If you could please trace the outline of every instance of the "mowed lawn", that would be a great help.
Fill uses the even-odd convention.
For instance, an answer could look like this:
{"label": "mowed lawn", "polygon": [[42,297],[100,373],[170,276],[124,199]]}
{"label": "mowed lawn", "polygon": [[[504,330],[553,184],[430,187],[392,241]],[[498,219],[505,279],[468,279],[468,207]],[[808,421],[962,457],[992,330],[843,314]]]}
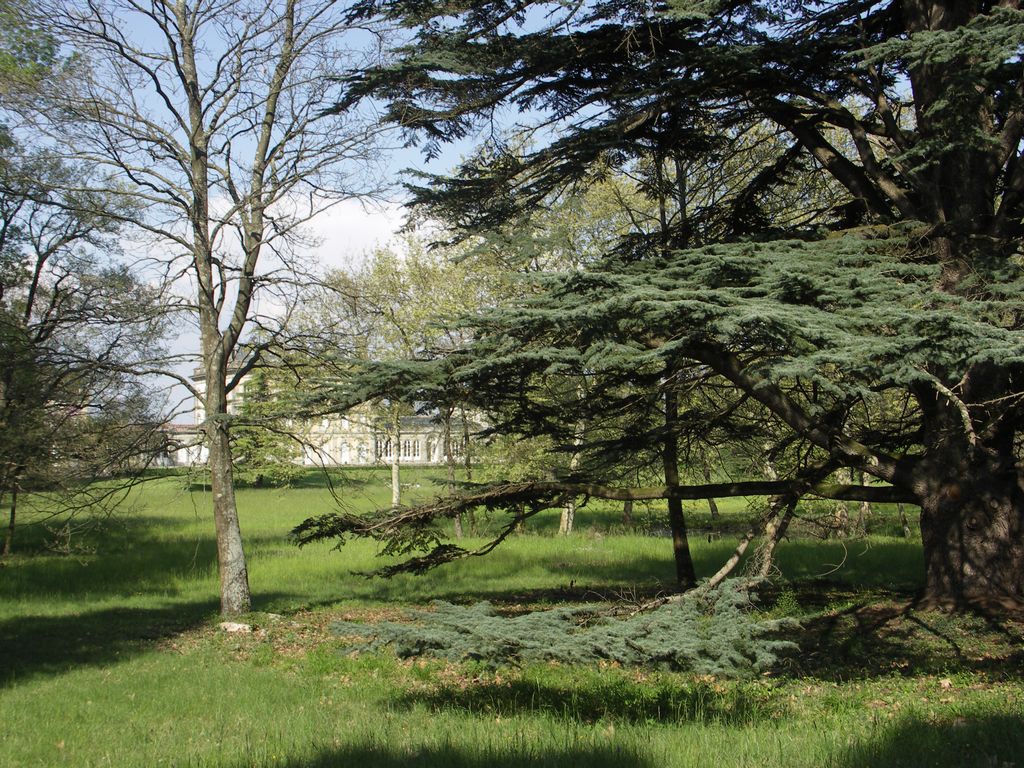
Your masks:
{"label": "mowed lawn", "polygon": [[[315,476],[291,490],[240,490],[239,501],[255,601],[251,634],[228,634],[218,629],[215,552],[209,493],[177,476],[147,482],[103,532],[77,541],[87,549],[59,556],[40,551],[40,529],[20,533],[22,550],[0,567],[0,765],[5,766],[450,766],[930,766],[935,765],[1024,766],[1024,643],[1019,622],[915,611],[910,604],[922,571],[919,541],[881,534],[843,541],[794,538],[780,547],[781,577],[760,606],[767,614],[799,616],[804,628],[792,635],[802,649],[756,680],[735,681],[648,670],[540,665],[491,671],[475,666],[347,653],[329,630],[331,620],[397,618],[405,608],[438,599],[466,602],[484,599],[518,609],[605,598],[641,600],[671,587],[670,541],[659,533],[660,509],[634,509],[635,528],[624,527],[619,509],[592,504],[579,510],[577,533],[556,537],[557,513],[547,513],[492,554],[418,576],[380,580],[353,573],[381,565],[370,543],[296,548],[286,537],[303,518],[344,505],[363,510],[387,500],[386,473],[354,472],[338,478],[332,492]],[[692,505],[694,555],[701,575],[709,575],[727,558],[745,521],[742,504],[731,503],[713,529],[705,507]],[[406,473],[409,497],[429,497],[436,490],[425,473]],[[895,528],[879,518],[878,530]]]}

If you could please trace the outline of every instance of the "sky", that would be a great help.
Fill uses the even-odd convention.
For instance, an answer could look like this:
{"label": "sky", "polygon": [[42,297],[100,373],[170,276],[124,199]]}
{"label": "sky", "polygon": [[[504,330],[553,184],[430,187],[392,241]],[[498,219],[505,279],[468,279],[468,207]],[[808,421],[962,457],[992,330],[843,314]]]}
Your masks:
{"label": "sky", "polygon": [[378,247],[385,247],[391,244],[397,231],[403,225],[405,213],[400,203],[376,203],[357,200],[346,200],[318,215],[308,226],[309,232],[319,243],[311,252],[318,264],[333,267],[342,267],[358,262]]}
{"label": "sky", "polygon": [[[313,245],[302,245],[304,262],[313,264],[317,270],[357,266],[377,248],[398,245],[397,232],[404,222],[406,213],[402,205],[401,172],[407,168],[439,174],[452,170],[459,160],[471,151],[476,141],[470,139],[453,146],[444,147],[441,155],[428,163],[420,150],[413,148],[376,149],[372,162],[388,183],[387,201],[348,200],[332,205],[317,215],[300,230],[303,241],[312,241]],[[138,14],[126,13],[123,19],[125,33],[131,42],[156,51],[160,51],[165,43],[149,21],[144,22]],[[191,356],[197,354],[199,345],[197,330],[193,323],[184,323],[170,345],[171,353]],[[134,242],[129,238],[124,242],[125,250],[143,258],[161,247],[149,242]],[[161,102],[151,92],[151,88],[143,87],[131,93],[144,107],[153,98],[154,114],[161,115]],[[186,401],[184,387],[173,385],[168,391],[171,405]],[[194,363],[184,361],[177,369],[179,374],[190,374]],[[382,136],[381,143],[399,144],[398,136]],[[174,421],[189,420],[189,415],[177,415]],[[234,136],[244,146],[245,137]],[[262,311],[272,309],[265,302]],[[183,286],[189,294],[194,290]],[[357,39],[353,48],[359,50]],[[171,130],[177,131],[172,120]]]}
{"label": "sky", "polygon": [[[440,156],[428,162],[417,148],[381,150],[382,156],[378,160],[392,189],[384,200],[349,199],[335,204],[318,214],[303,226],[303,239],[311,239],[315,244],[306,252],[317,271],[358,267],[375,249],[392,246],[400,248],[398,232],[405,222],[407,211],[402,202],[400,183],[406,169],[436,173],[452,171],[460,160],[472,150],[475,140],[469,139],[452,146],[444,147]],[[192,399],[185,388],[168,380],[161,389],[172,423],[193,423]],[[198,330],[188,322],[169,343],[171,354],[191,357],[193,362],[184,362],[174,367],[179,374],[190,375],[195,365],[194,361],[199,349]],[[133,244],[128,249],[140,246]]]}

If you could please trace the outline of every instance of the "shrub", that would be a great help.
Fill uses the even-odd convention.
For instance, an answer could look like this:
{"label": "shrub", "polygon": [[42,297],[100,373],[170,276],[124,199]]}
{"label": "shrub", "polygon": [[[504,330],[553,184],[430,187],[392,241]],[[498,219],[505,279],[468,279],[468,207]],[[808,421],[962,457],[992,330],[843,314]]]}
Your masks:
{"label": "shrub", "polygon": [[430,610],[409,611],[408,622],[382,622],[370,625],[342,621],[331,626],[336,634],[352,639],[351,648],[374,651],[389,647],[400,657],[431,656],[454,661],[476,661],[492,666],[540,661],[584,664],[603,660],[627,666],[644,666],[730,677],[745,677],[763,671],[775,663],[780,653],[797,647],[791,642],[772,637],[779,629],[796,625],[789,619],[763,620],[752,615],[750,599],[744,585],[734,579],[713,590],[698,590],[650,611],[622,617],[613,616],[594,605],[563,607],[513,616],[502,616],[490,603],[482,602],[467,607],[436,601]]}

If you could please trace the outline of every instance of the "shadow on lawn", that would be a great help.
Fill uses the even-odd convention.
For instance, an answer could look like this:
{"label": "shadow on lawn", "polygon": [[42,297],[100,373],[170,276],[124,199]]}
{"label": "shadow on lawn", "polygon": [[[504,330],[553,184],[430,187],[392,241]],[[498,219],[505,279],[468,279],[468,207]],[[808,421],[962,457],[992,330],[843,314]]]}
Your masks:
{"label": "shadow on lawn", "polygon": [[[173,598],[181,593],[183,585],[206,577],[215,584],[217,568],[217,549],[213,531],[185,536],[173,535],[190,522],[168,517],[150,517],[117,539],[110,537],[93,553],[81,555],[47,554],[20,554],[0,563],[0,601],[45,601],[71,599],[81,602],[101,597],[123,597],[127,599],[150,595]],[[278,546],[283,538],[265,534],[246,536],[246,550],[257,551],[266,546]],[[168,536],[153,531],[174,532]]]}
{"label": "shadow on lawn", "polygon": [[957,717],[941,722],[929,722],[907,717],[884,729],[881,736],[855,745],[829,763],[843,768],[922,768],[939,765],[988,766],[995,768],[1018,765],[1024,746],[1024,716],[1008,714],[976,718]]}
{"label": "shadow on lawn", "polygon": [[214,600],[188,603],[171,603],[159,608],[111,608],[74,615],[54,616],[21,616],[0,622],[0,658],[4,659],[0,672],[0,688],[13,686],[42,675],[57,675],[85,666],[97,666],[121,661],[152,646],[154,641],[169,637],[206,621],[217,613],[218,605]]}
{"label": "shadow on lawn", "polygon": [[362,768],[497,768],[565,768],[569,766],[586,766],[590,768],[654,768],[655,763],[631,749],[612,744],[600,747],[585,746],[554,749],[539,749],[522,742],[518,747],[483,747],[470,751],[458,746],[422,747],[401,748],[388,746],[358,745],[327,750],[311,758],[296,759],[282,763],[283,768],[348,768],[353,765]]}
{"label": "shadow on lawn", "polygon": [[407,692],[394,703],[402,708],[424,705],[436,711],[458,710],[491,718],[543,713],[575,722],[591,723],[604,719],[637,723],[715,722],[738,725],[749,724],[771,717],[773,712],[740,686],[719,686],[711,679],[658,678],[634,680],[610,672],[582,685],[577,678],[560,683],[528,679],[473,680],[467,684],[445,684],[426,690]]}
{"label": "shadow on lawn", "polygon": [[1024,665],[1024,623],[1017,619],[993,615],[944,613],[930,610],[918,610],[913,602],[873,601],[869,599],[840,610],[826,613],[803,622],[803,627],[791,638],[801,646],[801,653],[788,662],[787,676],[810,675],[823,679],[841,680],[858,679],[896,674],[909,675],[926,673],[943,674],[952,669],[980,672],[992,676],[1017,678]]}

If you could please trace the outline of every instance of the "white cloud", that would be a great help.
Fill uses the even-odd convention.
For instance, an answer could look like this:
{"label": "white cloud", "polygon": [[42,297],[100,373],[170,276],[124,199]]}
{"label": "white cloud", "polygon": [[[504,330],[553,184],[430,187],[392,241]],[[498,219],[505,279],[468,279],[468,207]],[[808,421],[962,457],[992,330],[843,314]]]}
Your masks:
{"label": "white cloud", "polygon": [[359,262],[376,248],[393,244],[397,231],[403,224],[405,213],[403,206],[395,204],[381,204],[367,203],[357,200],[348,200],[337,204],[320,213],[307,224],[306,230],[318,243],[312,250],[312,254],[319,264],[330,267],[339,267]]}

